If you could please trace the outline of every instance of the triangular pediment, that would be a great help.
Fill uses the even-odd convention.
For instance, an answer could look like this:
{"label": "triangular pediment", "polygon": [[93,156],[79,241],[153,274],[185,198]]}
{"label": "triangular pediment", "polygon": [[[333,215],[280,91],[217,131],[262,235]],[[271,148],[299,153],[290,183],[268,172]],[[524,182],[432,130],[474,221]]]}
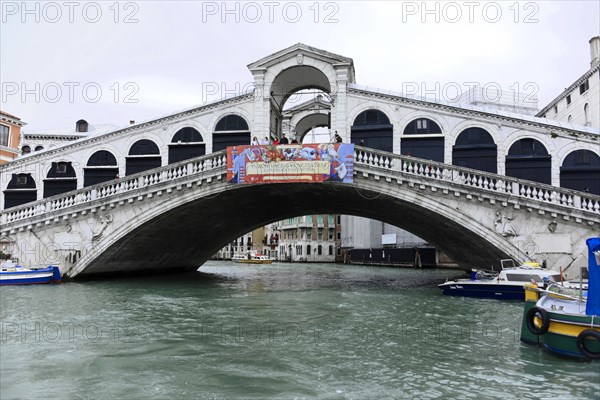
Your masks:
{"label": "triangular pediment", "polygon": [[255,70],[266,69],[291,57],[306,56],[310,56],[331,64],[353,65],[353,59],[336,54],[301,43],[298,43],[289,47],[262,58],[248,65],[248,67],[251,71]]}
{"label": "triangular pediment", "polygon": [[303,111],[310,110],[331,110],[331,104],[313,99],[306,101],[288,109],[284,110],[284,114],[292,114]]}

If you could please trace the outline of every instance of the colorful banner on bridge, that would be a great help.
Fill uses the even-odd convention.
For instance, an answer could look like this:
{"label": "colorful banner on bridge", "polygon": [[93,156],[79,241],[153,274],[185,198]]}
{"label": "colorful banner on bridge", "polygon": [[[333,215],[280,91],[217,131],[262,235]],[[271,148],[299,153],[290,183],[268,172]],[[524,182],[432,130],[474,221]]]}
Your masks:
{"label": "colorful banner on bridge", "polygon": [[354,155],[354,145],[341,143],[324,143],[322,144],[297,144],[272,146],[268,145],[256,145],[232,146],[227,148],[227,182],[247,184],[260,183],[282,183],[297,182],[312,183],[330,181],[349,183],[353,183]]}

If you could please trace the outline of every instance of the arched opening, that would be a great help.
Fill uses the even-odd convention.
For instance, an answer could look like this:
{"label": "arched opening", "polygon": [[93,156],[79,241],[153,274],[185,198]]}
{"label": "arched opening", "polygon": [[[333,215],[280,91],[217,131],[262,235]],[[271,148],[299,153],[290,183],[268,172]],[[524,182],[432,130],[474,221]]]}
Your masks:
{"label": "arched opening", "polygon": [[316,113],[310,114],[304,117],[297,122],[294,128],[295,134],[299,142],[314,143],[328,142],[330,140],[329,135],[329,129],[321,129],[329,127],[330,117],[328,113]]}
{"label": "arched opening", "polygon": [[385,151],[393,152],[393,126],[386,114],[379,110],[375,109],[370,109],[360,113],[355,119],[351,128],[351,143]]}
{"label": "arched opening", "polygon": [[169,164],[204,155],[206,153],[205,144],[202,136],[194,127],[184,127],[176,132],[172,139],[171,144],[169,144],[169,154],[168,162]]}
{"label": "arched opening", "polygon": [[51,167],[44,182],[44,186],[43,197],[45,198],[78,189],[77,188],[77,182],[76,173],[71,162],[62,161],[58,162],[52,162]]}
{"label": "arched opening", "polygon": [[4,207],[5,209],[27,203],[37,201],[37,192],[35,180],[29,173],[22,173],[20,174],[12,174],[11,180],[7,186],[7,188],[4,192]]}
{"label": "arched opening", "polygon": [[564,160],[560,169],[560,186],[566,188],[594,194],[600,195],[600,157],[594,152],[587,150],[577,150],[568,154]]}
{"label": "arched opening", "polygon": [[213,135],[213,152],[223,150],[227,148],[227,146],[244,145],[249,145],[250,143],[251,132],[249,130],[248,124],[244,118],[234,114],[230,114],[221,118],[216,125]]}
{"label": "arched opening", "polygon": [[26,145],[24,146],[23,146],[21,150],[23,156],[24,155],[31,153],[31,147],[27,145]]}
{"label": "arched opening", "polygon": [[105,150],[101,150],[96,152],[90,157],[84,170],[84,187],[85,187],[112,180],[118,177],[119,170],[118,169],[116,157],[110,152]]}
{"label": "arched opening", "polygon": [[472,127],[464,130],[459,134],[453,147],[452,158],[452,164],[459,166],[475,169],[492,173],[497,173],[497,147],[491,135],[484,129],[477,127]]}
{"label": "arched opening", "polygon": [[311,245],[307,245],[306,253],[307,255],[311,255]]}
{"label": "arched opening", "polygon": [[82,119],[76,122],[76,132],[80,132],[83,133],[88,132],[88,122]]}
{"label": "arched opening", "polygon": [[44,150],[44,147],[40,145],[39,145],[35,147],[34,151],[40,151]]}
{"label": "arched opening", "polygon": [[129,150],[129,154],[126,158],[126,175],[129,175],[141,172],[147,170],[160,167],[161,165],[161,160],[159,148],[154,142],[146,139],[142,139],[134,143]]}
{"label": "arched opening", "polygon": [[420,118],[412,121],[405,127],[401,141],[401,154],[440,162],[444,162],[444,138],[440,126],[432,120],[427,118]]}
{"label": "arched opening", "polygon": [[331,92],[331,85],[326,75],[320,70],[314,67],[305,65],[298,65],[286,69],[279,73],[273,81],[270,90],[270,125],[269,132],[272,138],[280,138],[282,134],[282,123],[285,118],[283,110],[296,107],[300,107],[306,100],[307,96],[317,98],[319,93],[322,97],[328,97]]}
{"label": "arched opening", "polygon": [[538,140],[531,138],[525,138],[517,141],[511,146],[506,157],[506,176],[533,181],[546,184],[551,184],[551,157],[543,144]]}

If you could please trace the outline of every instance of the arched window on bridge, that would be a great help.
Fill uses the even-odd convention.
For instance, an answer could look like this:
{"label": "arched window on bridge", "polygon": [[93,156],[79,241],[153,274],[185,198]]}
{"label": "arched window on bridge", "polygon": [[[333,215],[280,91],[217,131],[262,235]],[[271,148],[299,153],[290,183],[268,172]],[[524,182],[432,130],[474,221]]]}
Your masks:
{"label": "arched window on bridge", "polygon": [[31,153],[31,147],[27,145],[26,145],[24,146],[23,146],[21,150],[23,156],[24,155]]}
{"label": "arched window on bridge", "polygon": [[161,158],[158,146],[153,142],[145,138],[134,143],[130,148],[128,157],[126,159],[126,176],[147,170],[160,167],[161,165]]}
{"label": "arched window on bridge", "polygon": [[171,144],[169,144],[169,155],[168,162],[169,164],[204,155],[206,153],[205,144],[202,136],[194,127],[184,127],[176,132],[172,139]]}
{"label": "arched window on bridge", "polygon": [[386,114],[379,110],[375,109],[370,109],[360,113],[355,119],[351,128],[351,143],[385,151],[393,152],[393,126]]}
{"label": "arched window on bridge", "polygon": [[241,117],[234,114],[229,114],[220,119],[216,125],[213,135],[213,152],[219,151],[224,149],[228,146],[243,145],[249,145],[251,140],[250,137],[251,134],[247,122]]}
{"label": "arched window on bridge", "polygon": [[401,141],[401,154],[440,162],[444,162],[444,138],[440,127],[437,123],[430,119],[424,118],[420,118],[412,121],[405,127]]}
{"label": "arched window on bridge", "polygon": [[525,138],[517,141],[511,146],[506,157],[506,176],[538,182],[546,184],[551,184],[551,157],[543,144],[538,140],[531,138]]}
{"label": "arched window on bridge", "polygon": [[70,162],[62,161],[58,162],[52,162],[51,167],[44,182],[44,186],[43,197],[45,198],[78,189],[77,188],[77,182],[76,173]]}
{"label": "arched window on bridge", "polygon": [[34,178],[28,173],[22,173],[20,174],[12,174],[12,177],[4,193],[4,207],[5,209],[27,203],[37,201],[37,190]]}
{"label": "arched window on bridge", "polygon": [[568,154],[564,160],[560,169],[560,185],[561,187],[590,193],[600,195],[600,156],[589,150],[577,150]]}
{"label": "arched window on bridge", "polygon": [[117,161],[115,157],[111,152],[105,150],[101,150],[96,152],[90,157],[84,170],[84,187],[112,180],[118,177],[119,170],[117,165]]}
{"label": "arched window on bridge", "polygon": [[44,147],[40,145],[39,145],[35,147],[34,151],[40,151],[44,150]]}
{"label": "arched window on bridge", "polygon": [[464,130],[459,134],[453,147],[452,158],[452,164],[459,166],[475,169],[492,173],[497,173],[497,147],[491,135],[484,129],[477,127],[472,127]]}

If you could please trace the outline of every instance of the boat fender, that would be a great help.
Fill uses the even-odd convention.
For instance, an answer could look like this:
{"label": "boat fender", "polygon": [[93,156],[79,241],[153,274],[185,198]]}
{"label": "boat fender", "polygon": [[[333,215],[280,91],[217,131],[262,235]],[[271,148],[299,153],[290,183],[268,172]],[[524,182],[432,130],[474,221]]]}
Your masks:
{"label": "boat fender", "polygon": [[[528,310],[525,318],[527,327],[530,332],[535,335],[543,335],[548,331],[550,323],[550,319],[548,313],[545,309],[535,306]],[[542,322],[539,328],[535,325],[534,320],[536,314],[538,314]]]}
{"label": "boat fender", "polygon": [[577,337],[576,343],[577,347],[582,354],[586,357],[593,360],[600,360],[600,352],[593,352],[588,349],[585,344],[585,340],[589,338],[594,340],[600,341],[600,332],[592,329],[588,329],[581,332]]}

